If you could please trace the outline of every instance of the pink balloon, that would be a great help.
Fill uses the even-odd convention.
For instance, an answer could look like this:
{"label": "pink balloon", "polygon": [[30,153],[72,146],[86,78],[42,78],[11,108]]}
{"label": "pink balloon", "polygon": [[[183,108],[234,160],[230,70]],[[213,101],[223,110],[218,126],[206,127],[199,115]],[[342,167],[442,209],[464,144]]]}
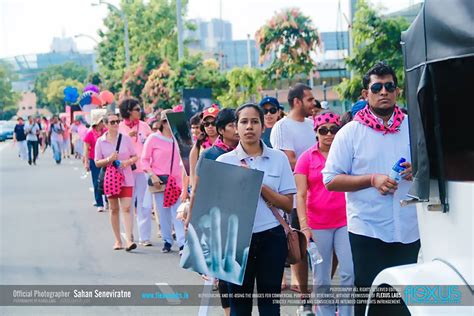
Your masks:
{"label": "pink balloon", "polygon": [[105,90],[100,93],[100,97],[105,104],[110,104],[114,102],[114,97],[113,93],[107,90]]}
{"label": "pink balloon", "polygon": [[95,105],[100,106],[102,105],[102,100],[100,96],[95,94],[93,94],[92,97],[92,99],[91,103]]}

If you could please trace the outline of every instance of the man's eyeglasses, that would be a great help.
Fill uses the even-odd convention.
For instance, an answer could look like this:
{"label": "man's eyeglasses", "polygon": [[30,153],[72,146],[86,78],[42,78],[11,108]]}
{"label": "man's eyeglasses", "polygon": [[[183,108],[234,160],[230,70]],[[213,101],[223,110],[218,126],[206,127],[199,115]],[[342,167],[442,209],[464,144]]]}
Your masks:
{"label": "man's eyeglasses", "polygon": [[118,125],[120,122],[120,120],[112,120],[108,122],[110,123],[108,124],[113,125]]}
{"label": "man's eyeglasses", "polygon": [[214,125],[216,125],[215,121],[212,121],[208,122],[210,121],[207,121],[203,122],[204,127],[216,126]]}
{"label": "man's eyeglasses", "polygon": [[382,83],[379,82],[372,84],[370,87],[371,92],[376,94],[380,92],[381,91],[384,86],[386,90],[387,91],[391,93],[395,91],[396,87],[395,83],[394,82],[390,82]]}
{"label": "man's eyeglasses", "polygon": [[139,112],[141,112],[141,108],[139,107],[135,108],[133,108],[132,111]]}
{"label": "man's eyeglasses", "polygon": [[328,129],[327,127],[322,127],[318,129],[318,133],[321,135],[326,135],[330,132],[333,136],[334,135],[338,132],[339,128],[340,127],[334,126],[333,126]]}
{"label": "man's eyeglasses", "polygon": [[269,113],[272,114],[276,114],[278,110],[276,107],[272,107],[268,109],[263,109],[263,111],[265,115]]}

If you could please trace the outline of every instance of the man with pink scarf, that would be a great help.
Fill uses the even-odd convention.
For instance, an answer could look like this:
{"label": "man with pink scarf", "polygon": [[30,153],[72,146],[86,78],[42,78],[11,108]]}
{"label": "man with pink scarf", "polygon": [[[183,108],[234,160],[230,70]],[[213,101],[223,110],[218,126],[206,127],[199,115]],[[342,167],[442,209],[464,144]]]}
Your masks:
{"label": "man with pink scarf", "polygon": [[[367,106],[358,112],[352,121],[345,125],[336,135],[323,170],[323,180],[328,190],[346,192],[348,230],[354,264],[355,286],[359,288],[370,287],[377,274],[386,268],[405,264],[416,263],[420,246],[416,210],[413,205],[401,208],[399,201],[405,199],[411,184],[412,177],[410,159],[409,133],[408,120],[395,103],[399,92],[396,74],[389,65],[379,62],[369,70],[363,79],[362,95],[368,102]],[[392,167],[401,158],[408,160],[401,165],[407,169],[400,174],[402,178],[399,183],[388,176]],[[355,307],[355,315],[364,315],[365,305],[360,304]]]}

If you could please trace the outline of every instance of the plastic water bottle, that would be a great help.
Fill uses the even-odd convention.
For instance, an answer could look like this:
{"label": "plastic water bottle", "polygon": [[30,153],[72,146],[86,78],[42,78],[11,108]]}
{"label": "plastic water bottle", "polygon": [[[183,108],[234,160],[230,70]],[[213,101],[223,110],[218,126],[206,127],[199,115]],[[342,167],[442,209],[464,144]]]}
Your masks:
{"label": "plastic water bottle", "polygon": [[393,166],[391,170],[390,169],[389,177],[394,180],[398,183],[401,179],[401,177],[400,173],[406,169],[404,166],[401,166],[402,163],[406,162],[406,159],[404,158],[400,158]]}
{"label": "plastic water bottle", "polygon": [[315,266],[323,262],[323,259],[321,255],[315,242],[314,241],[310,241],[307,247],[307,251],[309,256],[311,260],[311,264],[313,268],[313,270]]}

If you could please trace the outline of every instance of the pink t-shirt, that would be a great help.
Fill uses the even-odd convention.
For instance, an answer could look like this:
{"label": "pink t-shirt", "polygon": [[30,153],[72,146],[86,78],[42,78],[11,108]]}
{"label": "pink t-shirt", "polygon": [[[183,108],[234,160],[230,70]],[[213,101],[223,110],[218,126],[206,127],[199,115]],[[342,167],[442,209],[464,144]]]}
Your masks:
{"label": "pink t-shirt", "polygon": [[140,159],[141,159],[144,144],[147,138],[152,132],[151,128],[145,122],[141,121],[132,129],[129,127],[122,121],[119,126],[119,132],[125,135],[129,135],[132,130],[137,132],[137,135],[131,138],[133,144],[137,155],[139,159],[136,164],[137,169],[133,172],[143,172],[143,170]]}
{"label": "pink t-shirt", "polygon": [[329,229],[338,228],[347,225],[346,209],[345,196],[343,192],[334,192],[328,191],[324,185],[321,171],[325,168],[326,158],[318,151],[318,143],[316,145],[307,150],[301,155],[297,161],[294,172],[296,174],[306,175],[308,184],[307,203],[307,217],[309,227],[313,229]]}
{"label": "pink t-shirt", "polygon": [[88,131],[87,127],[84,124],[80,124],[77,129],[77,132],[80,138],[84,141],[84,139]]}
{"label": "pink t-shirt", "polygon": [[63,124],[64,128],[63,136],[65,140],[69,140],[70,136],[70,129],[69,125],[65,124]]}
{"label": "pink t-shirt", "polygon": [[97,132],[92,126],[86,134],[83,140],[85,143],[89,144],[89,157],[87,158],[94,159],[95,159],[95,149],[96,143],[99,137],[100,137],[104,134],[105,130],[100,131],[102,132]]}
{"label": "pink t-shirt", "polygon": [[[98,138],[95,148],[95,160],[105,159],[111,155],[115,151],[116,147],[116,143],[111,143],[106,139],[107,133]],[[129,136],[123,134],[119,150],[119,156],[118,160],[127,160],[132,157],[136,155],[135,149]],[[121,170],[125,178],[123,186],[132,187],[134,186],[134,179],[132,171],[130,165],[126,168]]]}
{"label": "pink t-shirt", "polygon": [[[155,175],[169,175],[172,156],[173,139],[165,137],[160,133],[158,132],[150,135],[145,142],[141,160],[142,166],[145,170],[151,168]],[[175,144],[174,155],[174,159],[172,171],[172,175],[176,180],[178,186],[182,187],[180,160],[177,143]]]}

